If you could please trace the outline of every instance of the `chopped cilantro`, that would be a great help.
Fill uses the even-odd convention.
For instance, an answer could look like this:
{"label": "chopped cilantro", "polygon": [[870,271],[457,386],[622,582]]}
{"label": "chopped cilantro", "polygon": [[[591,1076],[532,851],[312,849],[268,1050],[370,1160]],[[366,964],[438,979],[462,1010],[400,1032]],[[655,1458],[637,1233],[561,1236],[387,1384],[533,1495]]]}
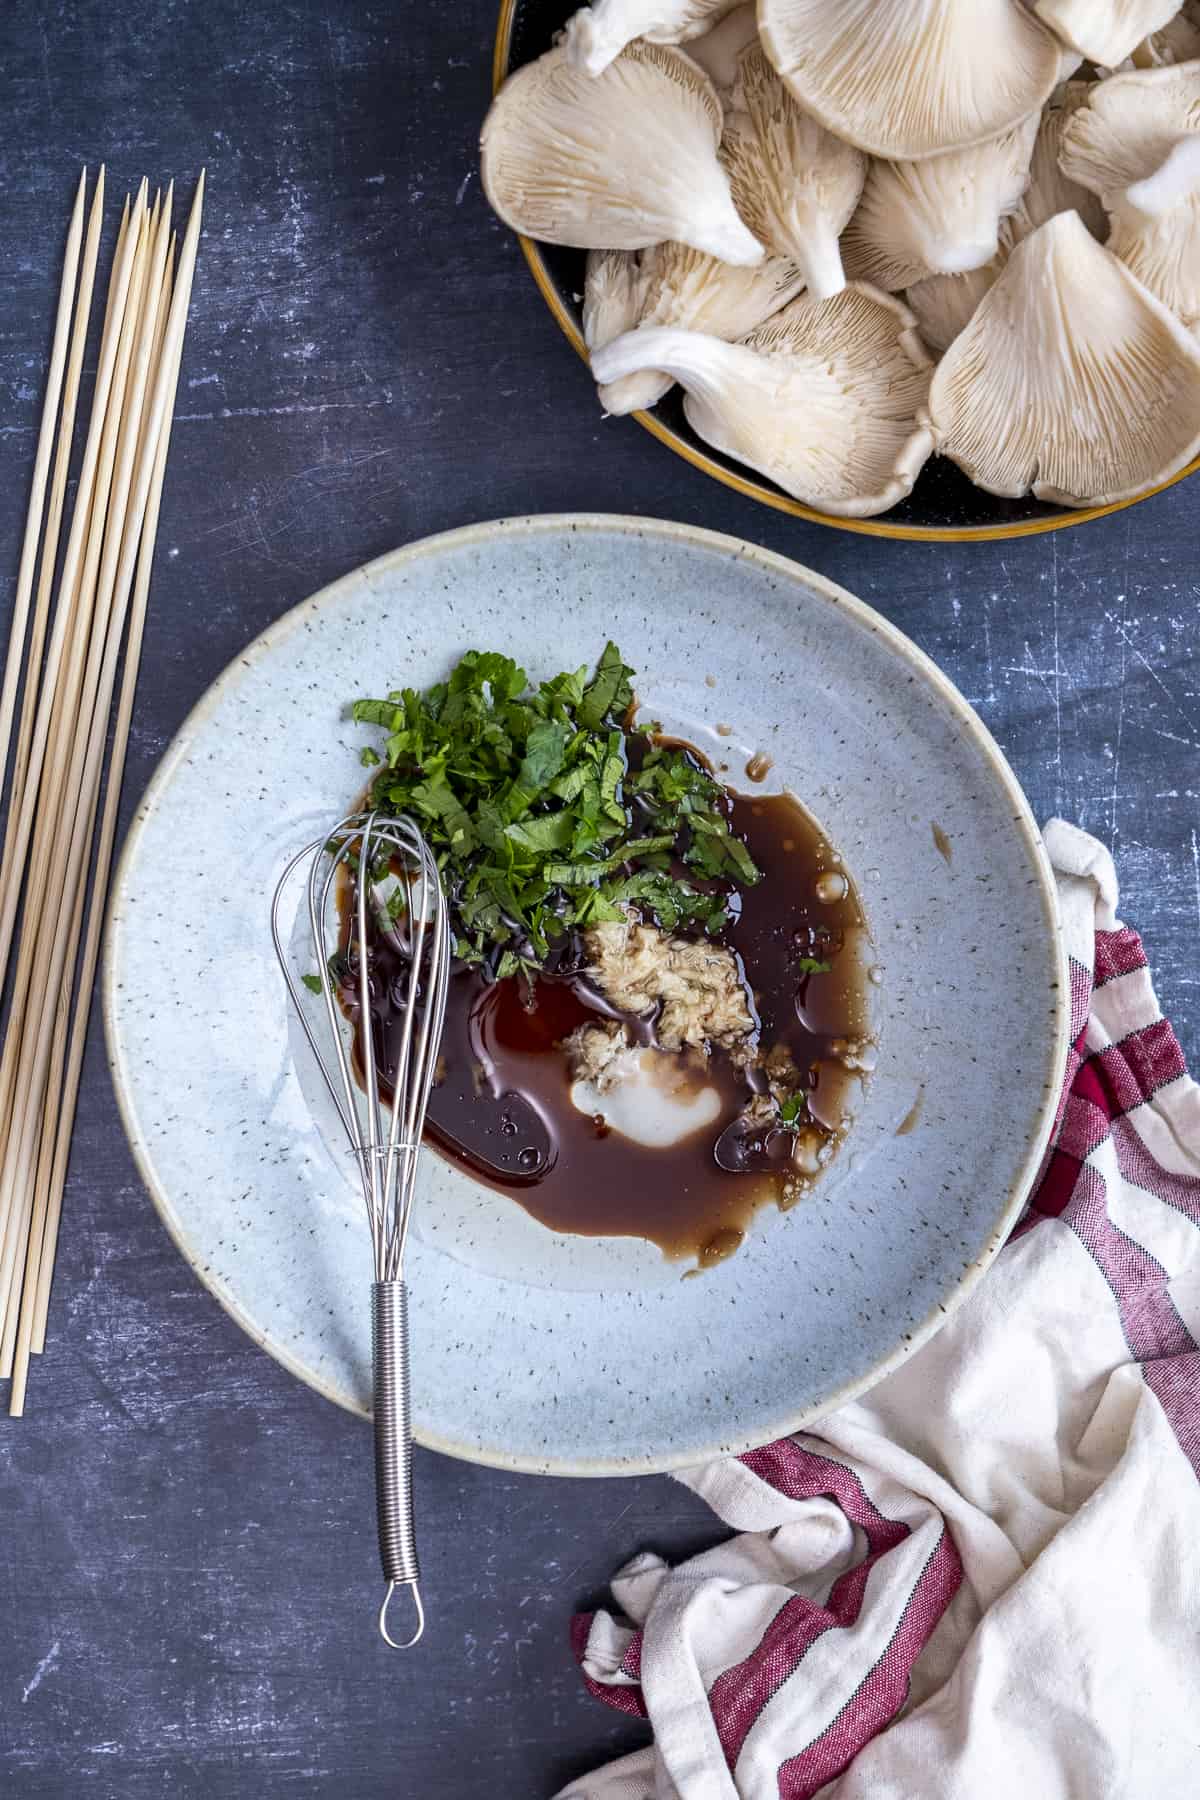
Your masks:
{"label": "chopped cilantro", "polygon": [[322,983],[320,978],[317,974],[308,973],[301,977],[304,986],[311,992],[319,995],[322,991]]}
{"label": "chopped cilantro", "polygon": [[803,1091],[798,1091],[786,1096],[779,1104],[779,1124],[786,1129],[796,1130],[803,1123],[807,1110],[807,1096]]}
{"label": "chopped cilantro", "polygon": [[806,974],[822,974],[830,972],[832,965],[827,961],[807,956],[797,959],[796,965],[799,971]]}
{"label": "chopped cilantro", "polygon": [[455,952],[463,960],[489,963],[499,976],[538,966],[569,931],[621,918],[628,907],[671,931],[682,925],[714,933],[728,923],[730,894],[761,877],[746,847],[729,828],[725,791],[685,750],[657,742],[651,732],[627,730],[633,672],[610,642],[590,677],[586,667],[562,673],[531,690],[525,670],[500,653],[466,652],[447,680],[423,692],[407,689],[353,704],[352,718],[386,733],[385,765],[372,784],[372,804],[386,811],[410,812],[424,828],[445,878],[455,921]]}
{"label": "chopped cilantro", "polygon": [[377,751],[369,745],[364,745],[361,750],[359,760],[364,767],[371,767],[379,765],[382,759]]}

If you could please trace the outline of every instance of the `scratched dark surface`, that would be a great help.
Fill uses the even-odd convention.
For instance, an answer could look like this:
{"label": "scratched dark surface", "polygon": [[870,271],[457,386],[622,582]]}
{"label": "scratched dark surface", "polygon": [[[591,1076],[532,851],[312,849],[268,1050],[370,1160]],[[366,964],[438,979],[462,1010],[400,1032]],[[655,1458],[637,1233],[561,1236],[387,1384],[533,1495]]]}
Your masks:
{"label": "scratched dark surface", "polygon": [[[489,216],[479,191],[474,142],[489,83],[492,0],[450,7],[311,0],[253,8],[241,0],[6,0],[0,27],[0,584],[10,604],[65,220],[80,162],[107,158],[113,187],[209,167],[209,202],[125,795],[126,817],[176,726],[233,653],[280,612],[334,576],[396,544],[467,521],[533,510],[623,510],[717,526],[786,552],[855,590],[916,639],[961,686],[1010,756],[1040,816],[1059,811],[1112,843],[1125,889],[1125,915],[1146,934],[1164,1005],[1194,1050],[1200,915],[1197,483],[1080,531],[998,547],[893,546],[786,520],[707,482],[630,423],[601,422],[586,378],[534,293],[515,243]],[[25,1797],[273,1794],[550,1796],[565,1778],[639,1741],[639,1731],[584,1695],[566,1646],[567,1618],[638,1545],[682,1553],[712,1536],[702,1507],[667,1479],[578,1484],[509,1477],[421,1454],[417,1466],[432,1624],[420,1654],[398,1659],[377,1646],[369,1613],[377,1598],[366,1429],[305,1389],[241,1336],[174,1253],[139,1183],[116,1116],[98,1027],[89,1047],[48,1352],[34,1373],[28,1417],[0,1430],[0,1792]]]}

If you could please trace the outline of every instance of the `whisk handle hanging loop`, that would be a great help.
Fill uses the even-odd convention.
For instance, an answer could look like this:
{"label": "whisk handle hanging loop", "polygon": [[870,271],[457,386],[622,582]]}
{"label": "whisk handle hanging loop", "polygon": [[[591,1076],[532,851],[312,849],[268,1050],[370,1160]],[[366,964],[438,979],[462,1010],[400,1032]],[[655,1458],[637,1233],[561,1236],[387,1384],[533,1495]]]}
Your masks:
{"label": "whisk handle hanging loop", "polygon": [[[407,1290],[402,1280],[376,1282],[372,1288],[373,1395],[377,1516],[381,1562],[388,1588],[379,1617],[379,1631],[392,1648],[409,1648],[419,1640],[425,1627],[419,1584],[420,1571],[415,1542],[412,1479],[412,1450]],[[388,1612],[397,1588],[410,1589],[415,1613],[415,1626],[407,1639],[396,1640],[388,1630]]]}

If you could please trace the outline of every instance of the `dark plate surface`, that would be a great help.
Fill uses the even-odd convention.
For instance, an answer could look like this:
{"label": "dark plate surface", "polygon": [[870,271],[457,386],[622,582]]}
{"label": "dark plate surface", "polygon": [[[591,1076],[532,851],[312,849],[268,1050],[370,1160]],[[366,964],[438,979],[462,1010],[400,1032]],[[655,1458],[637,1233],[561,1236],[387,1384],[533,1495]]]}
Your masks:
{"label": "dark plate surface", "polygon": [[[882,516],[860,520],[830,516],[793,500],[769,480],[706,444],[689,426],[683,413],[683,391],[676,385],[651,411],[634,415],[663,442],[709,474],[768,505],[847,530],[874,535],[939,539],[1004,538],[1040,533],[1103,516],[1137,501],[1084,509],[1069,509],[1041,502],[1031,496],[1016,500],[995,497],[974,486],[956,466],[940,456],[930,459],[909,497]],[[577,6],[576,0],[502,0],[495,54],[496,86],[511,71],[544,54]],[[535,279],[559,324],[582,357],[581,308],[586,252],[521,239]],[[1137,498],[1146,498],[1190,474],[1200,465],[1199,458],[1178,476]]]}

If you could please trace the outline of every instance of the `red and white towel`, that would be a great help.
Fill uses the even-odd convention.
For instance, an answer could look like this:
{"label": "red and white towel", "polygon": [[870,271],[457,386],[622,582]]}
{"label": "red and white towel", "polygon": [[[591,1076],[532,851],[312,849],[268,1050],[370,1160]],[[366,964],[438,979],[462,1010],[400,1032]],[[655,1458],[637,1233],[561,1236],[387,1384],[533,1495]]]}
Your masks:
{"label": "red and white towel", "polygon": [[566,1788],[559,1800],[987,1800],[1184,1800],[1200,1790],[1200,1093],[1157,1006],[1139,938],[1116,920],[1116,877],[1106,849],[1057,820],[1045,832],[1058,880],[1071,968],[1073,1041],[1056,1138],[1025,1217],[985,1281],[934,1340],[868,1395],[828,1416],[816,1431],[682,1476],[739,1535],[676,1569],[645,1553],[613,1581],[618,1610],[576,1620],[575,1648],[594,1694],[653,1725],[655,1745]]}

